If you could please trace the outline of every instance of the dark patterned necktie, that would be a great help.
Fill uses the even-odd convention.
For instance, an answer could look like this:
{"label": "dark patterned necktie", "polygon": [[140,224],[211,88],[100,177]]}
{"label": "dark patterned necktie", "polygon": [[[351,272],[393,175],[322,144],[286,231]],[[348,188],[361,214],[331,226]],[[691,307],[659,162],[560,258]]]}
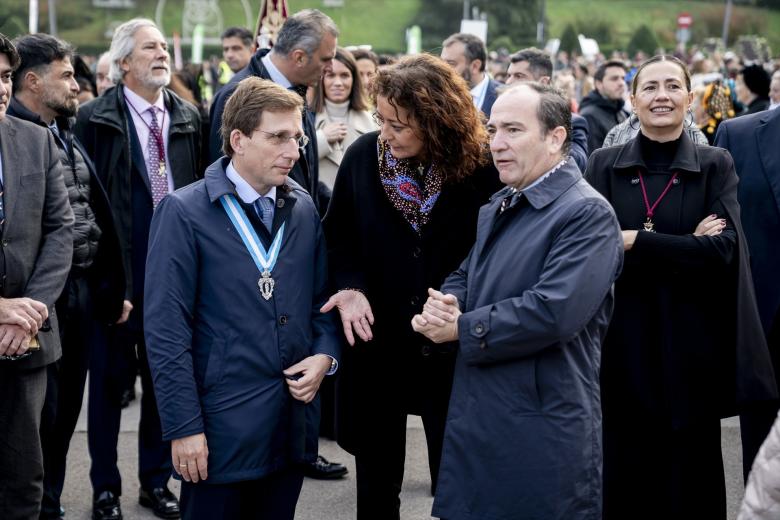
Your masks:
{"label": "dark patterned necktie", "polygon": [[159,203],[168,193],[168,183],[165,165],[161,158],[161,148],[163,145],[162,133],[159,127],[156,114],[157,109],[154,105],[147,110],[151,115],[151,121],[149,125],[148,151],[149,157],[148,171],[153,201],[153,207],[156,208]]}

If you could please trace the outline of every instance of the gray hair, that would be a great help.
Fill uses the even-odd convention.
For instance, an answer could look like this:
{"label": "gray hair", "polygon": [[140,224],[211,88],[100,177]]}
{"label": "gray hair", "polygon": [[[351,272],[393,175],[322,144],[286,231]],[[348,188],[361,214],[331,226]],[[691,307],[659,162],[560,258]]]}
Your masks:
{"label": "gray hair", "polygon": [[286,20],[279,32],[275,43],[272,52],[282,56],[286,56],[296,49],[302,49],[310,58],[320,46],[325,32],[329,33],[335,37],[339,36],[339,30],[331,18],[317,9],[305,9],[295,14]]}
{"label": "gray hair", "polygon": [[109,71],[109,78],[115,83],[121,82],[125,73],[121,68],[121,64],[126,58],[132,54],[135,46],[134,36],[137,31],[145,27],[151,27],[159,30],[156,24],[152,20],[144,18],[134,18],[118,26],[114,32],[109,51],[110,66]]}

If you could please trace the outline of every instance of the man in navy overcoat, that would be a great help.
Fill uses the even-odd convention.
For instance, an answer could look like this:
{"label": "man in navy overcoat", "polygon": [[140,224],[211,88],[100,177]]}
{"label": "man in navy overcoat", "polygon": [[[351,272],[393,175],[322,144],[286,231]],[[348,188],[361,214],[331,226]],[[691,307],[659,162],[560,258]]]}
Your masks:
{"label": "man in navy overcoat", "polygon": [[619,225],[610,204],[584,180],[573,158],[567,157],[571,114],[567,100],[553,88],[536,82],[514,86],[496,100],[488,125],[494,162],[506,187],[480,210],[476,243],[460,268],[446,279],[439,292],[432,289],[423,313],[412,320],[413,327],[435,342],[460,341],[447,419],[440,471],[432,515],[447,520],[601,520],[601,416],[599,378],[601,348],[613,307],[612,287],[622,265],[623,249]]}
{"label": "man in navy overcoat", "polygon": [[[780,267],[780,146],[780,111],[772,110],[744,116],[725,121],[719,125],[714,144],[727,149],[731,153],[739,179],[738,198],[741,209],[741,219],[750,254],[750,260],[759,312],[772,359],[776,376],[780,373]],[[754,458],[770,429],[776,415],[778,403],[772,402],[743,413],[740,417],[743,451],[743,468],[746,481]]]}
{"label": "man in navy overcoat", "polygon": [[317,210],[308,193],[287,176],[307,141],[302,126],[302,102],[299,96],[269,81],[251,77],[242,81],[227,103],[223,117],[224,150],[226,155],[206,169],[205,178],[163,199],[155,213],[150,234],[144,315],[147,345],[165,440],[171,440],[173,469],[183,478],[181,504],[183,519],[242,518],[292,519],[303,479],[302,464],[317,456],[306,442],[319,433],[307,427],[306,414],[325,375],[336,370],[339,345],[335,319],[319,310],[326,300],[326,248]]}

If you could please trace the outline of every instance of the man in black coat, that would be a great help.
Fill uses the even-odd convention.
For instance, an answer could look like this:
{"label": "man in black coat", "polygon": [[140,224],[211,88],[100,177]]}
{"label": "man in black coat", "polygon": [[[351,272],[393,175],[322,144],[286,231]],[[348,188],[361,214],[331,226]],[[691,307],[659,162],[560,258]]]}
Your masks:
{"label": "man in black coat", "polygon": [[51,133],[34,124],[6,115],[11,92],[11,74],[20,62],[19,55],[10,41],[0,33],[0,393],[0,519],[35,519],[39,515],[42,493],[43,465],[39,429],[46,388],[47,366],[59,360],[61,351],[55,302],[63,289],[71,264],[73,215],[64,183],[57,146]]}
{"label": "man in black coat", "polygon": [[40,519],[59,519],[61,515],[60,498],[64,483],[67,453],[81,408],[88,364],[92,328],[96,315],[105,323],[113,323],[120,319],[125,285],[117,236],[106,193],[86,152],[72,133],[71,126],[78,107],[77,96],[79,89],[71,62],[74,49],[68,44],[44,33],[19,37],[15,42],[22,63],[15,72],[14,93],[7,114],[29,121],[50,131],[55,138],[64,173],[64,179],[75,220],[73,239],[74,255],[65,288],[56,305],[60,322],[60,339],[64,355],[59,361],[48,365],[46,400],[42,419],[41,436],[44,464],[44,494]]}
{"label": "man in black coat", "polygon": [[122,261],[127,277],[124,300],[124,312],[129,314],[128,322],[104,330],[106,346],[97,341],[90,362],[89,445],[92,464],[90,475],[94,492],[93,518],[97,520],[122,518],[118,498],[122,491],[116,451],[121,415],[120,398],[127,378],[123,370],[126,349],[137,351],[143,391],[139,432],[139,473],[141,488],[138,501],[162,518],[178,518],[179,503],[166,486],[171,473],[170,443],[162,441],[161,428],[144,344],[142,312],[147,245],[152,214],[162,198],[169,192],[194,182],[200,170],[200,120],[197,109],[164,87],[170,82],[170,59],[166,41],[152,20],[134,19],[119,26],[115,31],[110,50],[110,75],[117,85],[80,109],[76,129],[77,136],[95,163],[97,173],[107,190],[121,245]]}
{"label": "man in black coat", "polygon": [[[543,84],[550,84],[553,76],[553,65],[550,56],[545,52],[535,48],[526,48],[511,56],[508,71],[507,85],[520,82],[536,81]],[[571,146],[568,155],[573,158],[582,173],[587,165],[589,128],[587,120],[580,115],[571,113]]]}
{"label": "man in black coat", "polygon": [[[294,90],[305,99],[307,87],[316,85],[324,73],[330,69],[336,52],[338,29],[333,21],[326,15],[315,9],[308,9],[299,12],[287,19],[278,34],[273,49],[260,49],[251,59],[248,66],[237,74],[218,92],[213,101],[210,114],[209,159],[212,163],[222,156],[221,118],[226,102],[242,79],[251,75],[272,81],[286,88]],[[313,116],[304,104],[304,131],[310,142],[303,150],[300,157],[290,174],[291,178],[304,188],[312,197],[321,216],[325,213],[330,196],[330,190],[318,180],[318,156]]]}
{"label": "man in black coat", "polygon": [[[759,313],[773,362],[775,377],[780,373],[780,275],[777,268],[780,263],[780,161],[780,111],[774,109],[725,121],[719,126],[715,139],[715,146],[726,148],[732,155],[739,178],[738,197],[741,208],[741,219],[750,253],[750,261]],[[778,403],[773,402],[742,414],[740,418],[743,449],[743,469],[746,480],[758,449],[769,431],[777,411]]]}
{"label": "man in black coat", "polygon": [[589,128],[588,147],[590,153],[602,147],[607,134],[612,128],[626,119],[629,115],[625,108],[624,94],[626,87],[625,79],[626,72],[625,65],[619,61],[607,61],[599,67],[594,75],[595,89],[588,94],[580,103],[580,113],[588,122]]}

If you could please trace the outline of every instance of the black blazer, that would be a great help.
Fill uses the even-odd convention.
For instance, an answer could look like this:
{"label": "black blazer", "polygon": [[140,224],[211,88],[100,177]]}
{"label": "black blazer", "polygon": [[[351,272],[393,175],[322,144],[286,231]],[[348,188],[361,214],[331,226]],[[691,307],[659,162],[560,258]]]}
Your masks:
{"label": "black blazer", "polygon": [[[626,252],[623,271],[616,284],[615,311],[603,349],[601,374],[604,414],[619,410],[622,417],[630,413],[657,414],[677,425],[699,418],[735,415],[740,406],[776,397],[777,390],[767,348],[760,326],[737,196],[737,179],[730,154],[721,149],[693,143],[684,131],[669,171],[678,172],[680,182],[672,187],[655,212],[656,233],[640,231],[633,248]],[[590,157],[585,178],[612,204],[623,230],[641,229],[646,214],[637,171],[647,172],[638,136],[624,145],[597,149]],[[712,213],[727,219],[728,227],[717,237],[697,237],[692,234],[701,219]],[[645,178],[651,203],[659,196],[670,176],[649,174]]]}
{"label": "black blazer", "polygon": [[[381,407],[382,398],[394,403],[404,398],[409,376],[425,364],[431,386],[448,397],[455,351],[454,346],[435,347],[425,338],[411,330],[411,318],[422,310],[429,287],[439,288],[444,280],[466,257],[475,239],[478,210],[501,185],[491,163],[462,182],[445,184],[426,225],[419,236],[391,203],[382,186],[378,170],[377,131],[362,136],[350,146],[343,159],[335,183],[331,203],[323,223],[329,250],[329,271],[334,292],[344,288],[358,288],[366,294],[375,317],[374,340],[344,350],[339,371],[341,375],[339,396],[351,397],[350,404],[356,408],[346,415],[350,419],[337,425],[339,441],[346,449],[351,449],[354,428],[371,427],[365,413]],[[423,392],[405,403],[413,408],[431,396]],[[374,380],[368,392],[364,376]],[[439,354],[432,356],[432,350],[439,350]],[[435,356],[439,361],[425,361]]]}

